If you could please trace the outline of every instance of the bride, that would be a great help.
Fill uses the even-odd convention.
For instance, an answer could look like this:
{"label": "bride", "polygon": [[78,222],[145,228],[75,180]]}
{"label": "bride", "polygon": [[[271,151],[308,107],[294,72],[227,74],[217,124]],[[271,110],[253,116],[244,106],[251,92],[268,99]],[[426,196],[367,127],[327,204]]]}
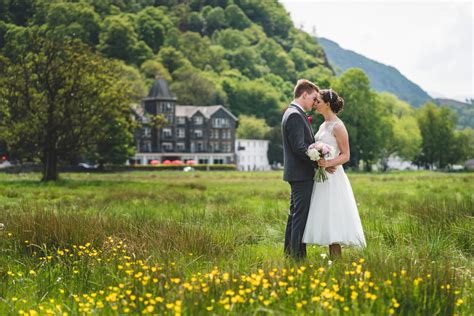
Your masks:
{"label": "bride", "polygon": [[366,243],[357,207],[350,183],[341,164],[348,162],[350,155],[348,134],[344,124],[337,116],[344,106],[344,101],[334,90],[321,90],[315,103],[316,111],[324,116],[325,120],[321,125],[315,136],[315,140],[332,146],[336,149],[334,155],[326,160],[322,159],[318,161],[320,167],[336,167],[335,173],[327,175],[329,179],[324,182],[315,182],[308,216],[303,237],[303,243],[309,244],[328,245],[331,257],[341,257],[341,245],[348,246],[365,247]]}

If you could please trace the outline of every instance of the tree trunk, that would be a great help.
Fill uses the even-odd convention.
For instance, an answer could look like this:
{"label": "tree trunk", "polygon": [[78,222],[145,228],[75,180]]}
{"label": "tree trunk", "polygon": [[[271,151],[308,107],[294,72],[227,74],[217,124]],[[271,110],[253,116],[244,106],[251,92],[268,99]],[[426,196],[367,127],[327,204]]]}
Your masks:
{"label": "tree trunk", "polygon": [[358,154],[354,153],[353,155],[351,152],[351,159],[350,157],[351,162],[351,166],[353,167],[355,171],[358,171],[359,169],[359,161]]}
{"label": "tree trunk", "polygon": [[370,172],[372,171],[371,164],[369,161],[364,161],[365,168],[364,168],[366,172]]}
{"label": "tree trunk", "polygon": [[44,155],[43,166],[43,176],[42,181],[55,181],[58,179],[57,164],[57,155],[56,150],[52,149],[45,149]]}

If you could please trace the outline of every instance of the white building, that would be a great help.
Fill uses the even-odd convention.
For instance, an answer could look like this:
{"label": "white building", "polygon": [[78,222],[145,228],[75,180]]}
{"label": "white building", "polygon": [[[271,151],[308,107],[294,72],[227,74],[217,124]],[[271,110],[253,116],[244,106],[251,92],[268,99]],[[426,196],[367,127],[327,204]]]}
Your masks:
{"label": "white building", "polygon": [[242,171],[262,171],[271,170],[267,155],[269,140],[245,139],[236,139],[235,147],[236,151],[237,170]]}

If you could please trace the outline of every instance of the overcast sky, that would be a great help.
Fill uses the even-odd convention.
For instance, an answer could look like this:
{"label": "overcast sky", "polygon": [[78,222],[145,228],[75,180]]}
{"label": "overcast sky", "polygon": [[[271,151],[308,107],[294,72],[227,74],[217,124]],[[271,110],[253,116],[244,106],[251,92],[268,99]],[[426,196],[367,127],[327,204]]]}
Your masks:
{"label": "overcast sky", "polygon": [[434,97],[442,96],[463,100],[468,97],[473,98],[473,53],[473,14],[474,6],[472,1],[462,0],[447,1],[443,0],[416,0],[412,1],[400,0],[373,1],[349,0],[280,0],[290,14],[295,25],[311,33],[315,26],[317,36],[327,38],[336,42],[343,48],[351,50],[382,63],[393,66],[408,78]]}

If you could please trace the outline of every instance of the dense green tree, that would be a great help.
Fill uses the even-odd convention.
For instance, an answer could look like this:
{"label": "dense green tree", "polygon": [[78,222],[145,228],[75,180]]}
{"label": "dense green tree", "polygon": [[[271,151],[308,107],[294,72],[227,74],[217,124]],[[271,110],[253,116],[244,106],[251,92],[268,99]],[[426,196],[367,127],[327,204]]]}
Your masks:
{"label": "dense green tree", "polygon": [[191,68],[184,68],[172,73],[175,79],[171,86],[172,91],[179,96],[179,100],[180,104],[193,105],[197,105],[201,106],[206,105],[210,105],[215,91],[215,84],[202,73],[199,70]]}
{"label": "dense green tree", "polygon": [[421,152],[417,159],[418,164],[428,168],[443,168],[452,162],[452,153],[455,149],[456,145],[454,131],[457,119],[455,113],[446,106],[438,107],[432,103],[427,103],[419,109],[417,115],[418,122],[422,138]]}
{"label": "dense green tree", "polygon": [[228,50],[234,50],[239,48],[248,46],[250,44],[246,37],[245,37],[241,31],[230,29],[226,29],[224,30],[218,31],[214,33],[213,38],[214,42],[218,44]]}
{"label": "dense green tree", "polygon": [[120,68],[118,69],[121,73],[121,77],[127,82],[130,87],[129,95],[131,100],[135,103],[140,103],[142,99],[146,96],[147,92],[147,86],[145,80],[142,75],[138,69],[134,67],[129,65],[125,65],[124,63],[120,63]]}
{"label": "dense green tree", "polygon": [[235,114],[240,116],[241,114],[250,115],[254,115],[259,118],[265,118],[268,125],[271,126],[275,126],[281,119],[279,93],[271,86],[262,82],[253,80],[241,81],[225,80],[223,84],[224,89],[227,94],[230,106],[230,110]]}
{"label": "dense green tree", "polygon": [[215,31],[225,27],[226,25],[226,21],[225,14],[224,10],[220,7],[216,7],[209,11],[209,12],[206,17],[205,15],[206,23],[206,33],[210,35],[212,35]]}
{"label": "dense green tree", "polygon": [[178,69],[182,67],[186,67],[191,66],[190,61],[178,50],[172,47],[164,47],[159,51],[158,58],[160,61],[171,73]]}
{"label": "dense green tree", "polygon": [[163,64],[157,60],[148,60],[142,64],[140,68],[141,73],[142,72],[146,79],[154,80],[161,77],[170,82],[172,81],[172,78],[169,72]]}
{"label": "dense green tree", "polygon": [[273,73],[274,73],[289,81],[296,81],[296,76],[295,65],[288,55],[279,44],[272,39],[269,38],[262,41],[258,44],[258,49],[262,57],[266,62],[266,63]]}
{"label": "dense green tree", "polygon": [[250,26],[251,22],[245,14],[237,5],[231,4],[225,8],[225,15],[226,21],[228,26],[235,29],[242,30]]}
{"label": "dense green tree", "polygon": [[420,152],[421,141],[422,141],[420,132],[416,118],[414,109],[407,103],[399,99],[394,95],[385,92],[378,95],[376,102],[380,102],[384,112],[385,122],[389,126],[390,130],[386,135],[387,138],[381,154],[381,162],[384,169],[387,169],[387,165],[388,159],[392,156],[397,156],[408,161],[414,161],[417,156]]}
{"label": "dense green tree", "polygon": [[132,22],[122,16],[111,16],[106,19],[100,36],[99,50],[103,52],[106,56],[123,60],[129,63],[133,63],[139,65],[144,61],[150,58],[153,54],[151,49],[143,42],[138,40],[138,36],[135,32]]}
{"label": "dense green tree", "polygon": [[306,52],[299,48],[293,48],[289,53],[289,57],[291,58],[295,65],[297,71],[303,71],[307,69],[308,68],[316,67],[317,65],[316,58],[306,53]]}
{"label": "dense green tree", "polygon": [[190,13],[187,19],[187,28],[189,31],[201,33],[203,32],[205,24],[205,20],[199,12],[194,12]]}
{"label": "dense green tree", "polygon": [[204,69],[206,65],[210,65],[212,61],[212,57],[209,53],[211,44],[209,37],[201,37],[200,33],[191,32],[187,32],[181,35],[181,51],[187,59],[189,59],[194,66],[200,69]]}
{"label": "dense green tree", "polygon": [[317,66],[317,67],[307,69],[298,73],[297,76],[299,78],[305,78],[317,84],[319,87],[324,88],[331,87],[332,82],[333,78],[333,74],[331,70],[325,67],[321,66]]}
{"label": "dense green tree", "polygon": [[269,161],[272,164],[277,163],[284,164],[283,157],[284,159],[282,140],[281,128],[278,124],[277,126],[271,128],[266,137],[269,141],[269,145],[267,154]]}
{"label": "dense green tree", "polygon": [[176,49],[176,50],[180,50],[181,46],[182,39],[181,38],[181,34],[180,30],[176,28],[171,28],[167,33],[165,40],[164,46],[167,47],[172,47]]}
{"label": "dense green tree", "polygon": [[302,50],[309,55],[316,59],[319,59],[320,62],[324,62],[324,59],[320,59],[325,57],[324,51],[321,46],[317,44],[317,40],[309,34],[301,30],[293,29],[290,35],[293,42],[293,48],[297,48]]}
{"label": "dense green tree", "polygon": [[264,74],[270,71],[263,61],[255,47],[246,47],[244,46],[229,54],[230,64],[231,66],[240,70],[242,74],[252,79],[253,78],[261,77]]}
{"label": "dense green tree", "polygon": [[202,8],[201,13],[204,19],[207,19],[208,14],[213,10],[213,7],[211,6],[207,5]]}
{"label": "dense green tree", "polygon": [[131,99],[131,89],[128,83],[122,76],[122,69],[119,64],[109,61],[94,53],[78,40],[45,37],[41,32],[34,28],[30,28],[9,37],[3,52],[6,57],[0,57],[0,114],[0,139],[6,139],[13,155],[20,160],[30,160],[39,159],[43,164],[43,181],[56,180],[58,175],[57,166],[59,162],[71,159],[87,152],[111,131],[105,127],[114,117],[123,122],[122,129],[130,132],[131,114],[129,110]]}
{"label": "dense green tree", "polygon": [[109,117],[104,117],[104,124],[102,127],[103,131],[98,138],[95,144],[91,146],[90,150],[85,156],[92,161],[97,162],[99,169],[103,169],[105,164],[122,164],[135,154],[135,142],[134,135],[132,132],[131,127],[136,127],[127,120],[127,116],[130,116],[129,110],[124,108],[122,115],[113,115]]}
{"label": "dense green tree", "polygon": [[5,36],[9,29],[9,24],[6,23],[2,21],[0,21],[0,49],[4,46],[5,38]]}
{"label": "dense green tree", "polygon": [[239,115],[239,125],[237,129],[237,138],[244,139],[265,139],[271,128],[266,124],[265,119],[260,119],[252,115]]}
{"label": "dense green tree", "polygon": [[[51,3],[43,2],[42,10],[44,10],[44,21],[50,29],[58,33],[63,36],[67,36],[79,38],[84,42],[91,45],[95,45],[99,43],[100,23],[100,16],[95,12],[93,7],[83,2],[76,3],[62,2]],[[35,15],[35,19],[43,20],[43,18]]]}
{"label": "dense green tree", "polygon": [[27,26],[29,20],[33,17],[35,9],[35,1],[27,0],[0,0],[0,20],[17,25],[22,26]]}
{"label": "dense green tree", "polygon": [[282,38],[287,38],[290,30],[294,26],[289,15],[285,10],[282,4],[272,0],[242,0],[238,2],[240,7],[250,20],[262,26],[265,32],[269,36],[276,36]]}
{"label": "dense green tree", "polygon": [[454,147],[451,153],[450,158],[450,163],[452,164],[459,163],[463,164],[466,160],[474,158],[474,130],[470,128],[466,128],[462,130],[456,130],[454,133]]}
{"label": "dense green tree", "polygon": [[138,14],[137,23],[137,30],[139,38],[145,42],[153,51],[154,53],[158,52],[159,48],[163,45],[165,36],[165,28],[155,19],[150,15],[143,11]]}
{"label": "dense green tree", "polygon": [[243,33],[246,37],[250,43],[250,45],[255,45],[262,41],[266,39],[267,37],[263,30],[261,26],[254,24],[251,25],[251,26],[243,30]]}
{"label": "dense green tree", "polygon": [[229,67],[229,62],[226,58],[226,51],[222,46],[218,45],[211,45],[209,48],[209,58],[206,66],[205,69],[210,70],[217,72],[221,72],[228,69],[230,66]]}

